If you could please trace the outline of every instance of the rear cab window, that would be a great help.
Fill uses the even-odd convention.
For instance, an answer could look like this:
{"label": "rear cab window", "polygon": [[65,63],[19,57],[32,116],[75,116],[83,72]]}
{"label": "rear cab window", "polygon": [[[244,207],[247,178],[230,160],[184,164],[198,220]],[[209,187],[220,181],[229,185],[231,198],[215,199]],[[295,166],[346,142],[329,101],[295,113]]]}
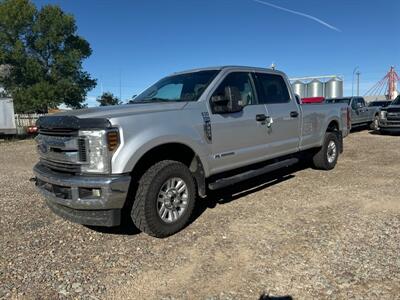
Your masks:
{"label": "rear cab window", "polygon": [[288,88],[286,83],[284,79],[281,75],[274,74],[260,73],[255,73],[256,80],[257,84],[257,91],[259,96],[258,100],[260,104],[278,104],[287,103],[291,100]]}

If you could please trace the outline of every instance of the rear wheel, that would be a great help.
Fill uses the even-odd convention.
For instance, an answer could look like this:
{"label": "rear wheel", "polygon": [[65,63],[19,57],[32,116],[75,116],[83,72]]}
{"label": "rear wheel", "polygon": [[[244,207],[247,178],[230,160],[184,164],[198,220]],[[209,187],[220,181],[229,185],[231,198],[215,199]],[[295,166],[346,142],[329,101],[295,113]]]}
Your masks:
{"label": "rear wheel", "polygon": [[339,140],[337,134],[333,132],[327,132],[325,134],[323,146],[319,150],[313,157],[313,164],[317,169],[326,170],[330,170],[334,168],[337,162],[339,155]]}
{"label": "rear wheel", "polygon": [[135,225],[142,231],[152,236],[161,238],[169,236],[179,231],[187,225],[194,208],[195,200],[195,184],[191,173],[185,164],[175,161],[165,160],[155,164],[146,171],[140,180],[136,195],[131,212],[131,217]]}

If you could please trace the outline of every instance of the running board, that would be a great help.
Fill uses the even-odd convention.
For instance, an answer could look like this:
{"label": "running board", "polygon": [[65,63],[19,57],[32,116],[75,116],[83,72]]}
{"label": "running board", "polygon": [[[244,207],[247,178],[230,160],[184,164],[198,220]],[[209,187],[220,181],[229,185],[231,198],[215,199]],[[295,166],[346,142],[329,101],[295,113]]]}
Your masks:
{"label": "running board", "polygon": [[291,158],[285,160],[270,164],[261,168],[244,172],[230,177],[219,179],[214,182],[209,184],[208,186],[210,190],[215,190],[229,186],[241,182],[245,180],[265,174],[279,169],[293,165],[299,162],[299,158]]}

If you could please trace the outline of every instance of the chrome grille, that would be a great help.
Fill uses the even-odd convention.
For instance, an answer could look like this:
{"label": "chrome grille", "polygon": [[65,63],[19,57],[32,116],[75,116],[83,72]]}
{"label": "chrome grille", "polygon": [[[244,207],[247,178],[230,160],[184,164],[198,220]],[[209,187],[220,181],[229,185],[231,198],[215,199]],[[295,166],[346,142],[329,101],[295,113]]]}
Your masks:
{"label": "chrome grille", "polygon": [[86,164],[88,160],[87,149],[87,141],[84,137],[79,137],[77,131],[59,130],[40,130],[39,134],[36,139],[38,152],[42,164],[52,170],[71,173],[81,173],[81,164]]}
{"label": "chrome grille", "polygon": [[72,173],[80,173],[81,169],[80,165],[76,164],[72,164],[64,163],[59,162],[51,161],[41,158],[40,160],[42,164],[52,170],[57,171]]}
{"label": "chrome grille", "polygon": [[84,138],[79,138],[78,141],[78,148],[80,160],[82,162],[86,162],[88,161],[87,152],[87,140]]}
{"label": "chrome grille", "polygon": [[390,112],[388,113],[387,114],[387,120],[400,121],[400,112]]}

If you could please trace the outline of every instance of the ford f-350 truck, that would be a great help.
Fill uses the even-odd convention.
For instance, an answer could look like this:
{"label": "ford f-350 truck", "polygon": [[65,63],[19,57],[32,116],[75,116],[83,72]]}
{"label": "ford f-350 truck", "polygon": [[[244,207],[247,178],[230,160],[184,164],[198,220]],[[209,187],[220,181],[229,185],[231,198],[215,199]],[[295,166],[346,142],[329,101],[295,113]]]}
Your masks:
{"label": "ford f-350 truck", "polygon": [[395,98],[397,99],[392,101],[390,105],[382,109],[380,113],[379,127],[380,131],[382,134],[389,133],[400,133],[400,95]]}
{"label": "ford f-350 truck", "polygon": [[69,220],[83,224],[98,226],[119,226],[123,216],[128,215],[139,229],[153,236],[164,237],[171,235],[182,229],[188,222],[196,201],[206,197],[208,191],[222,188],[297,163],[300,159],[309,157],[317,169],[328,170],[333,169],[343,148],[342,140],[350,131],[350,114],[347,104],[327,104],[301,105],[285,74],[276,70],[248,67],[226,66],[192,70],[173,74],[159,81],[135,98],[133,104],[118,106],[86,109],[40,118],[38,122],[39,134],[36,139],[40,160],[34,167],[37,188],[45,197],[48,205],[53,212]]}
{"label": "ford f-350 truck", "polygon": [[368,106],[366,102],[363,97],[356,96],[354,97],[347,97],[326,99],[325,102],[328,103],[344,103],[348,104],[351,110],[351,124],[352,128],[365,125],[368,125],[371,130],[378,130],[379,126],[379,121],[380,107],[374,106]]}

